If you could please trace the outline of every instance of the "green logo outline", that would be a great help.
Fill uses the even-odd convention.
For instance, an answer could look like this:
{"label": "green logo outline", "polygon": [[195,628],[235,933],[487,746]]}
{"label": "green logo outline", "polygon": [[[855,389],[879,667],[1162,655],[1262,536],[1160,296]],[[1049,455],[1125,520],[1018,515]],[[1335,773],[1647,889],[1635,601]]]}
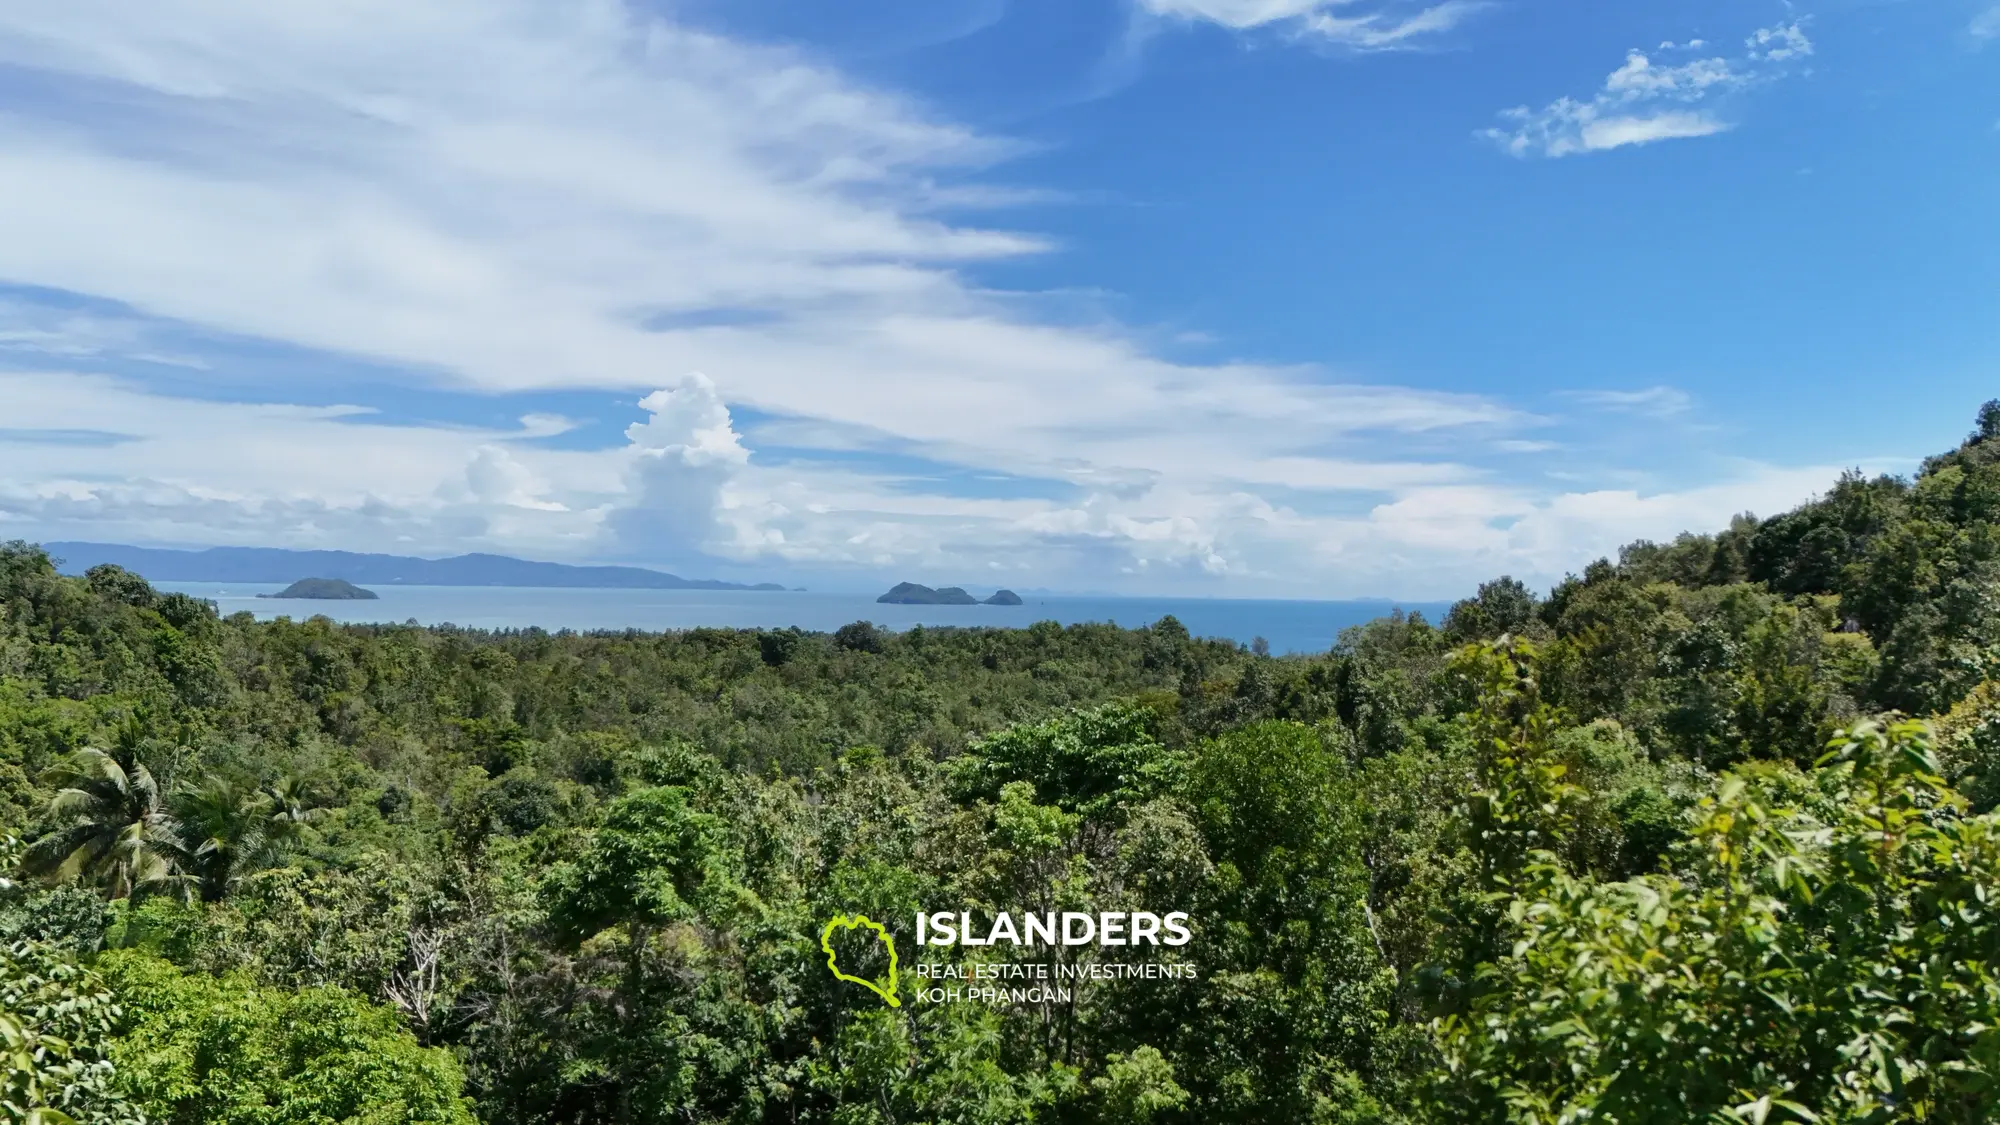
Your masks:
{"label": "green logo outline", "polygon": [[[898,958],[893,937],[882,924],[875,922],[862,914],[849,915],[836,915],[823,930],[820,943],[827,956],[827,966],[837,979],[858,984],[877,994],[892,1008],[898,1008],[902,1005],[897,995]],[[873,929],[888,949],[889,957],[888,988],[884,989],[873,980],[854,976],[841,972],[837,965],[835,952],[831,945],[831,937],[836,929],[855,929],[863,926]]]}

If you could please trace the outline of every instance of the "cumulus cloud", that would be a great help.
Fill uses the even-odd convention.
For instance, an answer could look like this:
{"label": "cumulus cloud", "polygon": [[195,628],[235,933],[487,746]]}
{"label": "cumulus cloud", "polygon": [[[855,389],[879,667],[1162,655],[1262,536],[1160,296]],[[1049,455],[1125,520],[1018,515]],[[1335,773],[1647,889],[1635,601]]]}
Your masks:
{"label": "cumulus cloud", "polygon": [[[1611,73],[1597,93],[1586,99],[1562,97],[1538,109],[1522,106],[1501,112],[1502,126],[1482,130],[1479,135],[1513,156],[1561,157],[1671,140],[1715,135],[1731,128],[1715,103],[1724,96],[1778,78],[1788,72],[1788,65],[1810,56],[1814,50],[1801,21],[1754,30],[1745,40],[1743,53],[1736,57],[1715,56],[1665,66],[1643,51],[1629,50],[1624,64]],[[1678,53],[1707,46],[1701,39],[1683,45],[1663,43],[1657,53]]]}
{"label": "cumulus cloud", "polygon": [[466,470],[466,483],[472,497],[484,505],[559,512],[566,510],[562,503],[543,498],[547,485],[503,447],[498,445],[485,445],[477,450]]}
{"label": "cumulus cloud", "polygon": [[1714,531],[1725,527],[1733,515],[1748,511],[1766,517],[1789,509],[1831,487],[1841,470],[1835,465],[1779,468],[1745,463],[1727,479],[1702,486],[1645,492],[1627,489],[1599,489],[1564,493],[1539,501],[1505,529],[1504,555],[1528,563],[1534,574],[1577,571],[1580,562],[1600,557],[1616,557],[1617,548],[1638,539],[1667,540],[1685,530]]}
{"label": "cumulus cloud", "polygon": [[1750,60],[1777,62],[1812,56],[1813,45],[1804,33],[1801,22],[1795,22],[1759,29],[1746,40]]}
{"label": "cumulus cloud", "polygon": [[701,553],[714,533],[725,487],[749,459],[713,381],[697,372],[684,377],[676,386],[651,393],[639,402],[650,418],[628,427],[630,469],[629,500],[612,513],[611,526],[624,552],[667,560],[684,559]]}
{"label": "cumulus cloud", "polygon": [[1356,0],[1140,0],[1141,9],[1164,17],[1211,22],[1237,31],[1276,26],[1312,38],[1365,50],[1378,50],[1409,47],[1425,37],[1449,32],[1486,5],[1486,0],[1452,0],[1430,4],[1371,4]]}

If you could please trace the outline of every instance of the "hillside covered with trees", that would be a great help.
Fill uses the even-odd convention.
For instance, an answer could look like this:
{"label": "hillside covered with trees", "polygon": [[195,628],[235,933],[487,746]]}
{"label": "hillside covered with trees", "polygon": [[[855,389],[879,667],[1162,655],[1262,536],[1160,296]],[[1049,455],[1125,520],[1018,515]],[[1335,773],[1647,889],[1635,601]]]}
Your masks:
{"label": "hillside covered with trees", "polygon": [[[1190,636],[1177,624],[1029,628],[560,634],[253,621],[104,565],[71,579],[31,544],[0,547],[0,1100],[8,1121],[206,1123],[874,1123],[1983,1122],[2000,1100],[2000,402],[1964,443],[1907,478],[1846,475],[1801,509],[1666,543],[1635,543],[1542,594],[1502,577],[1436,623],[1398,615],[1349,631],[1328,654],[1276,659]],[[1094,980],[1059,1002],[885,1004],[826,972],[819,928],[840,912],[906,921],[920,909],[1188,912],[1195,939],[1181,948],[927,948],[927,961],[1178,962],[1191,980]]]}

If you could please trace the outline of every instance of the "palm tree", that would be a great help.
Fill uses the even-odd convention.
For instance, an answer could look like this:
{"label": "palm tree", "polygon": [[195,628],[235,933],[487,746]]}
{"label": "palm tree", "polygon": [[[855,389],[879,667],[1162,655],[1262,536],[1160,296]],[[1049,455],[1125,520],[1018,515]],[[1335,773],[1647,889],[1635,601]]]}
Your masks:
{"label": "palm tree", "polygon": [[310,825],[325,814],[326,809],[312,806],[306,782],[295,775],[286,775],[268,783],[262,789],[267,834],[274,840],[287,847],[308,841],[314,836]]}
{"label": "palm tree", "polygon": [[99,885],[114,899],[171,887],[182,877],[186,855],[178,822],[162,806],[160,790],[148,769],[127,752],[116,755],[92,748],[81,750],[44,775],[44,782],[61,787],[47,808],[48,820],[57,825],[29,848],[22,862],[23,873],[56,882],[81,878]]}
{"label": "palm tree", "polygon": [[304,782],[284,776],[259,788],[224,776],[175,790],[169,809],[151,772],[127,749],[111,752],[86,748],[43,775],[45,783],[62,786],[47,808],[46,817],[55,827],[29,847],[19,866],[23,874],[58,882],[80,879],[100,885],[112,899],[168,891],[211,902],[223,899],[249,873],[279,864],[286,852],[311,838],[311,825],[325,810],[311,807]]}
{"label": "palm tree", "polygon": [[186,853],[198,896],[207,903],[225,897],[245,872],[255,868],[265,857],[269,843],[264,829],[261,793],[228,778],[213,778],[203,785],[181,790],[175,797],[179,838]]}
{"label": "palm tree", "polygon": [[220,901],[248,874],[280,864],[287,852],[310,837],[310,823],[324,811],[309,806],[303,781],[286,776],[259,788],[225,777],[216,777],[202,785],[179,790],[174,801],[178,822],[178,837],[197,891],[203,901]]}

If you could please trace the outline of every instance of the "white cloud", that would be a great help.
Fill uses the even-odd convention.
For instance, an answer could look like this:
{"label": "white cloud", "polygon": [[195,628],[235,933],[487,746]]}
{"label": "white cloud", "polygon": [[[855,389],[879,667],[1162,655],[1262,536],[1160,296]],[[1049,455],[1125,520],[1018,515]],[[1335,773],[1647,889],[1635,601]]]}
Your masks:
{"label": "white cloud", "polygon": [[1841,470],[1835,465],[1789,468],[1745,464],[1730,480],[1699,487],[1644,493],[1634,490],[1596,490],[1566,493],[1539,504],[1506,529],[1506,555],[1532,563],[1537,574],[1579,570],[1581,562],[1600,557],[1615,557],[1618,547],[1638,539],[1668,540],[1683,531],[1714,531],[1725,527],[1732,516],[1747,511],[1766,517],[1791,508],[1829,489]]}
{"label": "white cloud", "polygon": [[449,426],[391,425],[364,409],[218,401],[161,395],[103,377],[42,371],[0,374],[0,400],[8,428],[29,432],[97,431],[121,435],[116,444],[0,442],[0,536],[315,547],[366,546],[456,553],[469,540],[530,554],[572,554],[599,540],[604,508],[622,495],[618,471],[591,455],[499,445],[516,433]]}
{"label": "white cloud", "polygon": [[[1538,109],[1522,106],[1501,112],[1504,125],[1480,131],[1480,135],[1513,156],[1561,157],[1671,140],[1715,135],[1731,128],[1713,104],[1714,99],[1783,76],[1789,63],[1811,56],[1813,48],[1800,20],[1755,31],[1745,40],[1745,54],[1738,58],[1710,57],[1664,67],[1640,50],[1629,51],[1625,63],[1607,77],[1601,89],[1588,100],[1562,97]],[[1699,38],[1677,48],[1671,41],[1662,44],[1660,51],[1682,51],[1706,46]]]}
{"label": "white cloud", "polygon": [[[969,264],[1046,250],[1042,236],[955,221],[951,205],[995,196],[989,169],[1015,148],[798,58],[647,17],[610,0],[355,0],[304,6],[237,0],[0,4],[0,63],[34,72],[45,97],[0,115],[0,279],[112,301],[68,314],[0,300],[0,345],[35,372],[0,375],[0,536],[340,547],[428,553],[486,549],[538,557],[673,562],[681,569],[877,575],[1004,573],[1033,585],[1092,585],[1129,572],[1135,589],[1310,594],[1452,594],[1499,570],[1560,572],[1596,528],[1702,519],[1769,484],[1763,469],[1692,501],[1631,494],[1624,507],[1509,484],[1478,463],[1478,451],[1536,447],[1521,432],[1552,424],[1493,397],[1343,380],[1320,368],[1170,362],[1115,324],[1055,325],[963,276]],[[307,407],[276,377],[247,397],[191,357],[168,391],[78,371],[226,334],[352,357],[462,395],[577,389],[641,404],[647,416],[608,449],[552,448],[573,422],[542,411],[500,428],[415,424],[360,405]],[[1331,36],[1325,21],[1377,22],[1340,33],[1357,43],[1446,25],[1445,9],[1219,5],[1182,14]],[[889,454],[1037,484],[1014,492],[922,488]],[[781,443],[823,455],[776,464],[757,451]]]}
{"label": "white cloud", "polygon": [[1750,58],[1759,61],[1781,62],[1796,58],[1810,57],[1813,53],[1813,45],[1804,33],[1801,22],[1795,22],[1756,30],[1746,40]]}
{"label": "white cloud", "polygon": [[1452,0],[1431,4],[1365,4],[1358,0],[1139,0],[1141,9],[1165,17],[1212,22],[1237,31],[1277,26],[1300,34],[1358,49],[1376,50],[1408,47],[1421,38],[1449,32],[1488,4],[1487,0]]}
{"label": "white cloud", "polygon": [[[116,445],[11,443],[0,433],[0,537],[358,548],[447,555],[476,547],[538,557],[599,559],[626,537],[645,546],[635,558],[702,575],[732,563],[736,572],[818,583],[824,577],[998,572],[1011,582],[1079,586],[1130,575],[1142,590],[1313,596],[1451,597],[1502,571],[1545,584],[1632,539],[1722,526],[1737,511],[1779,512],[1831,484],[1838,468],[1733,467],[1719,482],[1683,489],[1580,489],[1554,493],[1503,481],[1459,463],[1275,458],[1240,468],[1235,483],[1195,473],[1162,473],[1127,491],[1093,480],[1073,498],[971,498],[902,490],[895,475],[841,464],[758,465],[710,383],[694,375],[646,398],[647,419],[628,428],[625,444],[598,451],[560,450],[508,441],[514,431],[392,424],[364,411],[169,398],[101,377],[42,373],[0,376],[11,429],[122,434]],[[1258,494],[1273,483],[1297,494],[1387,493],[1343,515],[1311,515]],[[692,560],[691,543],[711,556]]]}
{"label": "white cloud", "polygon": [[1634,51],[1629,53],[1625,64],[1608,76],[1604,85],[1605,92],[1620,100],[1634,101],[1661,98],[1697,101],[1714,88],[1741,84],[1748,79],[1726,60],[1717,57],[1669,67],[1660,67],[1652,64],[1646,55]]}
{"label": "white cloud", "polygon": [[1484,134],[1515,156],[1539,155],[1554,157],[1607,150],[1624,146],[1711,135],[1727,130],[1730,126],[1703,112],[1667,110],[1640,114],[1605,115],[1597,105],[1562,99],[1533,113],[1523,108],[1506,111],[1502,116],[1514,123],[1511,130],[1487,130]]}
{"label": "white cloud", "polygon": [[1237,29],[1245,29],[1303,17],[1327,6],[1325,0],[1141,0],[1141,7],[1157,14],[1190,19],[1203,19]]}
{"label": "white cloud", "polygon": [[525,439],[543,438],[556,436],[573,431],[579,426],[577,422],[558,414],[538,412],[525,415],[519,419],[520,429],[518,436]]}
{"label": "white cloud", "polygon": [[1273,458],[1250,466],[1237,474],[1239,483],[1277,485],[1300,490],[1382,492],[1463,479],[1478,475],[1465,466],[1451,463],[1345,461],[1310,457]]}
{"label": "white cloud", "polygon": [[631,483],[626,490],[630,499],[612,514],[610,525],[624,549],[669,562],[691,556],[709,545],[715,532],[717,512],[723,501],[723,490],[749,459],[713,381],[701,374],[689,374],[674,387],[649,394],[638,403],[651,417],[628,428]]}
{"label": "white cloud", "polygon": [[[642,391],[683,370],[710,371],[726,400],[770,413],[873,429],[965,459],[1040,471],[1082,455],[1107,471],[1158,467],[1109,463],[1073,436],[1110,418],[1160,433],[1197,428],[1225,461],[1311,445],[1327,432],[1499,420],[1507,412],[1477,400],[1388,389],[1358,393],[1311,371],[1164,363],[1116,328],[1050,328],[959,279],[958,264],[1042,248],[1038,236],[947,224],[933,208],[941,182],[1010,148],[790,57],[639,17],[608,1],[446,0],[421,6],[366,0],[316,7],[167,0],[134,11],[108,0],[0,8],[0,60],[107,84],[147,110],[154,133],[145,147],[83,105],[19,113],[0,122],[0,174],[19,187],[0,214],[0,275],[125,302],[153,316],[420,367],[471,388],[608,387]],[[668,331],[643,326],[662,311],[687,314]]]}
{"label": "white cloud", "polygon": [[546,484],[522,464],[504,447],[495,444],[479,447],[466,471],[466,482],[473,497],[485,505],[555,512],[568,511],[562,503],[545,499]]}
{"label": "white cloud", "polygon": [[1668,386],[1659,385],[1631,391],[1607,390],[1592,390],[1572,392],[1568,396],[1582,403],[1603,409],[1659,417],[1675,416],[1686,413],[1693,405],[1692,397],[1683,390]]}
{"label": "white cloud", "polygon": [[1976,14],[1968,25],[1967,32],[1976,39],[1987,40],[2000,37],[2000,3],[1996,3]]}

